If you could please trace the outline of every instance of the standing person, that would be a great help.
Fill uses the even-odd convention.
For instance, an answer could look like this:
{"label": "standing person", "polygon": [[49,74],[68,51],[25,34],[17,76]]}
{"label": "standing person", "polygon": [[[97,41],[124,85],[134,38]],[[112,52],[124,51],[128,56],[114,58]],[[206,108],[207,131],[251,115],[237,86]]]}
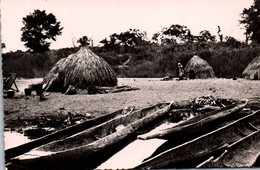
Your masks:
{"label": "standing person", "polygon": [[179,74],[179,80],[183,80],[184,72],[183,67],[180,62],[179,64],[178,62]]}

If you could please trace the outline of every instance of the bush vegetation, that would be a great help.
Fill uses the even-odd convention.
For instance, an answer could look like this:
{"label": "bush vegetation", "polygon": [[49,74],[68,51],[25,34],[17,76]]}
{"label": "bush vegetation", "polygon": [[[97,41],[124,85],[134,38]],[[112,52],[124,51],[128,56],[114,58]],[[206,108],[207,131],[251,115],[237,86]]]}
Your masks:
{"label": "bush vegetation", "polygon": [[[190,58],[194,55],[198,55],[209,63],[213,68],[217,76],[226,78],[241,77],[243,71],[252,60],[254,58],[260,54],[260,46],[251,46],[240,43],[239,44],[227,42],[186,43],[180,44],[176,43],[160,44],[146,43],[126,51],[123,48],[118,50],[107,50],[103,47],[90,47],[95,53],[106,60],[113,68],[119,77],[162,77],[171,75],[171,76],[176,77],[178,72],[177,63],[180,62],[185,67]],[[8,74],[13,72],[18,73],[19,77],[27,78],[44,77],[50,70],[57,61],[79,50],[79,47],[74,47],[72,48],[67,48],[56,50],[51,50],[44,53],[28,52],[23,52],[21,51],[6,53],[2,55],[3,65],[3,76],[7,76]],[[124,64],[130,56],[131,58],[125,66]]]}

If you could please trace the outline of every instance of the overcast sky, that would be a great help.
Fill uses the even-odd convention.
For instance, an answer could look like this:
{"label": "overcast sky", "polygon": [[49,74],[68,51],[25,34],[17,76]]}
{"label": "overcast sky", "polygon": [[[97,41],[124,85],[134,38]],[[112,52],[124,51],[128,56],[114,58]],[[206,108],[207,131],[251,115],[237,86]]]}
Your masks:
{"label": "overcast sky", "polygon": [[48,13],[53,13],[64,28],[61,35],[57,37],[57,41],[52,43],[50,48],[55,49],[69,47],[73,47],[73,42],[85,35],[92,38],[97,46],[99,41],[114,33],[119,33],[126,31],[130,28],[136,28],[147,32],[149,38],[155,33],[159,31],[164,27],[168,27],[173,24],[178,24],[187,26],[191,31],[191,33],[196,35],[203,30],[209,30],[212,34],[216,35],[218,30],[217,27],[219,25],[224,36],[232,36],[240,40],[245,40],[243,33],[242,26],[239,26],[240,13],[242,12],[243,8],[247,8],[253,4],[253,0],[1,0],[1,32],[2,42],[6,44],[6,49],[3,49],[3,52],[21,50],[25,50],[24,43],[20,41],[21,37],[22,18],[31,13],[36,9],[44,10]]}

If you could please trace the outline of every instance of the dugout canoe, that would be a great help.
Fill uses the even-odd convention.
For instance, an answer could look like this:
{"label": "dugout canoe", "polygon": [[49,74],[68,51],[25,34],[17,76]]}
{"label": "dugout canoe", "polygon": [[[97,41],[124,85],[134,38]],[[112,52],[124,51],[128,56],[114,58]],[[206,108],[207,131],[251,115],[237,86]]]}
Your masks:
{"label": "dugout canoe", "polygon": [[33,155],[38,152],[35,151],[52,151],[50,152],[45,152],[45,156],[36,155],[36,157],[30,158],[26,156],[32,156],[30,152],[25,154],[20,157],[9,160],[11,161],[5,166],[9,169],[71,169],[94,168],[100,164],[99,160],[117,152],[118,147],[128,140],[132,135],[138,136],[134,133],[151,123],[156,122],[162,117],[166,115],[171,108],[174,103],[169,104],[158,104],[154,106],[135,111],[131,113],[114,118],[101,124],[88,129],[66,138],[48,143],[32,150]]}
{"label": "dugout canoe", "polygon": [[118,116],[127,114],[132,112],[134,108],[128,108],[126,109],[121,109],[111,113],[106,114],[96,118],[91,119],[79,124],[73,125],[64,129],[52,133],[36,139],[21,145],[8,149],[5,150],[5,161],[8,162],[12,158],[18,156],[31,150],[35,148],[53,141],[70,136],[79,132],[90,128],[112,119]]}
{"label": "dugout canoe", "polygon": [[221,156],[215,157],[213,156],[208,159],[202,163],[197,167],[202,168],[233,168],[254,167],[259,167],[260,149],[260,130],[252,126],[257,130],[249,135],[248,135],[236,142],[228,146],[223,153],[219,155]]}
{"label": "dugout canoe", "polygon": [[155,138],[163,139],[167,139],[176,138],[176,136],[183,135],[191,136],[196,134],[205,132],[206,131],[213,130],[211,129],[215,127],[212,125],[218,125],[218,124],[223,122],[227,117],[229,117],[245,108],[248,103],[248,99],[244,99],[239,103],[233,103],[232,105],[218,109],[208,113],[197,116],[189,120],[182,123],[177,126],[160,131],[157,133],[150,135],[142,135],[138,136],[138,140],[139,139],[145,140]]}
{"label": "dugout canoe", "polygon": [[[259,136],[260,122],[260,110],[258,110],[237,120],[231,122],[217,129],[194,139],[171,148],[153,157],[146,160],[139,165],[134,168],[138,169],[165,168],[174,168],[178,167],[185,168],[190,168],[191,165],[200,161],[206,158],[213,157],[222,153],[229,148],[231,148],[236,142],[238,143],[247,137],[250,138],[250,135],[257,133]],[[198,165],[197,168],[204,166],[202,165]],[[259,153],[259,147],[258,150]]]}
{"label": "dugout canoe", "polygon": [[[139,110],[129,114],[129,116],[124,115],[124,116],[120,117],[122,112],[126,111],[120,110],[112,114],[98,119],[99,121],[103,121],[104,123],[89,129],[82,131],[83,127],[86,128],[90,126],[86,123],[84,123],[71,128],[73,130],[65,129],[60,132],[42,137],[45,140],[39,139],[34,142],[29,142],[34,145],[30,145],[26,144],[18,147],[15,151],[23,152],[27,151],[31,148],[36,145],[40,145],[40,142],[45,142],[44,145],[39,147],[33,150],[41,150],[46,151],[57,152],[58,155],[62,155],[61,152],[65,152],[67,150],[72,150],[83,145],[89,145],[94,142],[101,139],[109,133],[114,133],[113,130],[109,132],[109,129],[115,129],[116,125],[121,125],[120,121],[124,120],[124,123],[133,121],[137,120],[165,107],[170,103],[162,103],[156,105]],[[107,147],[109,149],[109,154],[113,155],[116,151],[112,146],[113,144],[106,147],[106,141],[103,145],[105,146],[97,152],[90,153],[86,155],[99,155],[94,160],[95,156],[91,156],[93,157],[87,162],[92,162],[94,168],[95,167],[97,160],[101,159],[100,154],[95,153],[105,153]],[[184,108],[190,109],[191,105],[190,101],[183,101],[181,102],[176,102],[172,103],[173,113],[178,112]],[[32,160],[31,159],[27,160],[18,158],[13,160],[11,164],[7,164],[10,169],[15,165],[16,169],[19,163],[14,164],[14,162],[22,162],[26,164],[30,164],[29,167],[34,167],[32,163],[27,162],[37,162],[38,157]],[[124,141],[124,139],[129,142],[131,142],[130,138],[127,136],[131,136],[132,133],[130,133],[123,138],[123,139],[118,141]],[[233,104],[219,110],[226,110],[235,106],[237,106]],[[106,118],[119,116],[120,118],[115,118],[110,121],[106,122]],[[57,166],[60,163],[56,162],[46,168],[47,169],[53,165]],[[56,153],[47,153],[47,157],[54,154],[57,156]],[[157,124],[160,124],[160,121],[155,116]],[[73,135],[72,137],[68,137],[63,140],[64,136],[69,136]],[[134,133],[141,128],[135,128]],[[146,122],[143,126],[140,122],[141,127],[145,126]],[[69,165],[73,165],[74,160]],[[36,167],[41,165],[36,163]],[[43,165],[40,169],[45,169]],[[123,142],[122,146],[127,144]],[[115,150],[110,151],[112,147]],[[71,167],[65,165],[62,167]],[[150,129],[154,126],[149,126]],[[28,156],[31,156],[30,151]],[[79,132],[78,135],[74,133]],[[58,140],[60,136],[62,139]],[[107,155],[105,159],[110,156]],[[165,121],[162,118],[161,121]],[[58,141],[52,141],[56,139]],[[37,152],[36,156],[39,156]],[[166,112],[162,114],[165,115]],[[47,143],[51,141],[54,142]],[[27,153],[23,155],[28,155]],[[61,165],[58,166],[60,168]],[[91,167],[91,165],[87,167]],[[206,116],[207,114],[203,115]],[[117,140],[114,141],[117,142]],[[93,146],[99,146],[98,145]]]}

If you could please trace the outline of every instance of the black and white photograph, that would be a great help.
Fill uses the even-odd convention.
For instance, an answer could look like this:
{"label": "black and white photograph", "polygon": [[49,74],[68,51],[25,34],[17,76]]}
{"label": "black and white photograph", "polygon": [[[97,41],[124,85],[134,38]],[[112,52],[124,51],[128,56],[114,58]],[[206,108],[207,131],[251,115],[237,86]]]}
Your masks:
{"label": "black and white photograph", "polygon": [[50,0],[0,0],[1,24],[1,66],[2,73],[1,124],[1,169],[10,170],[31,170],[142,169],[260,168],[260,0]]}

